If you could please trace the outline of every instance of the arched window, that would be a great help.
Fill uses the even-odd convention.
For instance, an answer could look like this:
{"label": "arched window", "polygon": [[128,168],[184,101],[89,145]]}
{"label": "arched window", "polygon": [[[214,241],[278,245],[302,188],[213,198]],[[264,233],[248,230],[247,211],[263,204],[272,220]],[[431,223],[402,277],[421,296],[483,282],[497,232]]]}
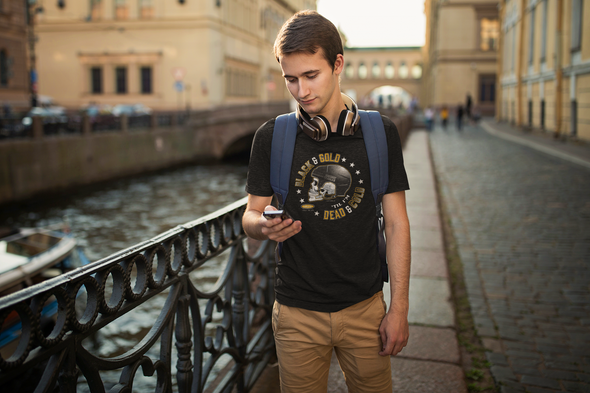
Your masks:
{"label": "arched window", "polygon": [[379,65],[378,62],[374,62],[372,69],[372,77],[375,78],[379,78],[381,75],[381,70]]}
{"label": "arched window", "polygon": [[411,74],[414,79],[418,79],[421,78],[422,74],[422,67],[419,65],[414,65],[411,70]]}
{"label": "arched window", "polygon": [[[480,21],[480,25],[481,29],[480,34],[480,49],[483,51],[488,51],[497,50],[498,41],[500,33],[500,24],[498,19],[492,19],[482,18]],[[534,21],[534,10],[531,14]],[[534,28],[534,24],[531,24],[531,28],[535,29]],[[533,10],[536,8],[532,8]],[[534,29],[533,34],[534,36]]]}
{"label": "arched window", "polygon": [[359,78],[362,79],[366,79],[368,71],[367,70],[367,66],[363,63],[362,62],[359,66],[358,73]]}
{"label": "arched window", "polygon": [[345,77],[349,79],[355,78],[354,77],[354,69],[351,63],[347,63],[345,69]]}
{"label": "arched window", "polygon": [[0,51],[0,86],[8,86],[8,57],[6,52],[7,51],[3,49],[1,50]]}
{"label": "arched window", "polygon": [[402,62],[399,68],[399,74],[400,78],[404,79],[408,77],[408,72],[409,74],[408,66],[404,63],[406,62]]}
{"label": "arched window", "polygon": [[395,72],[394,68],[391,62],[388,62],[384,70],[385,78],[390,79],[394,78]]}

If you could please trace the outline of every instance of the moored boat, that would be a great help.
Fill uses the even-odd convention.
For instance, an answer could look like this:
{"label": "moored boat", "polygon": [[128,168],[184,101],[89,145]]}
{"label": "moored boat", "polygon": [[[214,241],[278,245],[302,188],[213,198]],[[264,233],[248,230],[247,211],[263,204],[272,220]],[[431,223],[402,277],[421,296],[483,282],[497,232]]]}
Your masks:
{"label": "moored boat", "polygon": [[[59,230],[48,228],[25,228],[13,231],[7,236],[0,239],[0,302],[2,301],[2,297],[30,286],[44,281],[88,263],[88,260],[74,238],[66,227]],[[21,323],[16,313],[10,313],[0,324],[2,324],[0,332],[0,351],[4,353],[20,337]],[[53,318],[57,313],[58,302],[54,299],[49,301],[44,305],[41,317],[45,319],[51,324]]]}

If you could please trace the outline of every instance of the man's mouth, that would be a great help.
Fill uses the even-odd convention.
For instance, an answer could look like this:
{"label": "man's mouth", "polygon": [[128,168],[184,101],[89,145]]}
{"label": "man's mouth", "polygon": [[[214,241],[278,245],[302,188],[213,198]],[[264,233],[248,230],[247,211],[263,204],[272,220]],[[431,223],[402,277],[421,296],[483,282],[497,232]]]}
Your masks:
{"label": "man's mouth", "polygon": [[311,104],[314,100],[316,98],[311,98],[313,99],[305,100],[300,100],[300,103],[303,105],[307,105]]}

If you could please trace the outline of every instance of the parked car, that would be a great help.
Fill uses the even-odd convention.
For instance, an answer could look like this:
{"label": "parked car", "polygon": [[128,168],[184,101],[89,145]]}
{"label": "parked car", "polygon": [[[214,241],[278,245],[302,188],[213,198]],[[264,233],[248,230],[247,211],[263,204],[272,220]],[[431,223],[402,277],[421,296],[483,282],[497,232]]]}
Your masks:
{"label": "parked car", "polygon": [[147,115],[151,114],[152,110],[144,105],[142,104],[137,104],[131,105],[121,104],[113,107],[112,112],[113,115],[118,116],[125,114],[129,116],[136,116]]}
{"label": "parked car", "polygon": [[40,107],[33,107],[23,118],[21,122],[25,130],[31,130],[34,116],[38,116],[42,118],[44,133],[47,134],[57,134],[62,128],[67,130],[68,118],[63,108],[59,107],[48,108]]}
{"label": "parked car", "polygon": [[92,131],[100,131],[113,130],[119,128],[118,122],[112,112],[112,107],[109,105],[90,105],[80,110],[80,115],[87,114],[89,118]]}

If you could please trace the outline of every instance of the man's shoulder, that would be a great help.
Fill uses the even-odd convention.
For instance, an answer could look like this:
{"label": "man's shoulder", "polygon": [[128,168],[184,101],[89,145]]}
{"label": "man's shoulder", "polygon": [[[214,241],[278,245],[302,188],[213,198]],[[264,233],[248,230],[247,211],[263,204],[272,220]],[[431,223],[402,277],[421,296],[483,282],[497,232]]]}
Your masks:
{"label": "man's shoulder", "polygon": [[270,133],[272,134],[274,127],[276,118],[271,118],[273,119],[270,119],[261,125],[256,132],[259,133]]}
{"label": "man's shoulder", "polygon": [[392,130],[397,130],[397,128],[395,124],[389,117],[384,115],[379,112],[378,112],[380,115],[383,122],[386,133],[391,131]]}

